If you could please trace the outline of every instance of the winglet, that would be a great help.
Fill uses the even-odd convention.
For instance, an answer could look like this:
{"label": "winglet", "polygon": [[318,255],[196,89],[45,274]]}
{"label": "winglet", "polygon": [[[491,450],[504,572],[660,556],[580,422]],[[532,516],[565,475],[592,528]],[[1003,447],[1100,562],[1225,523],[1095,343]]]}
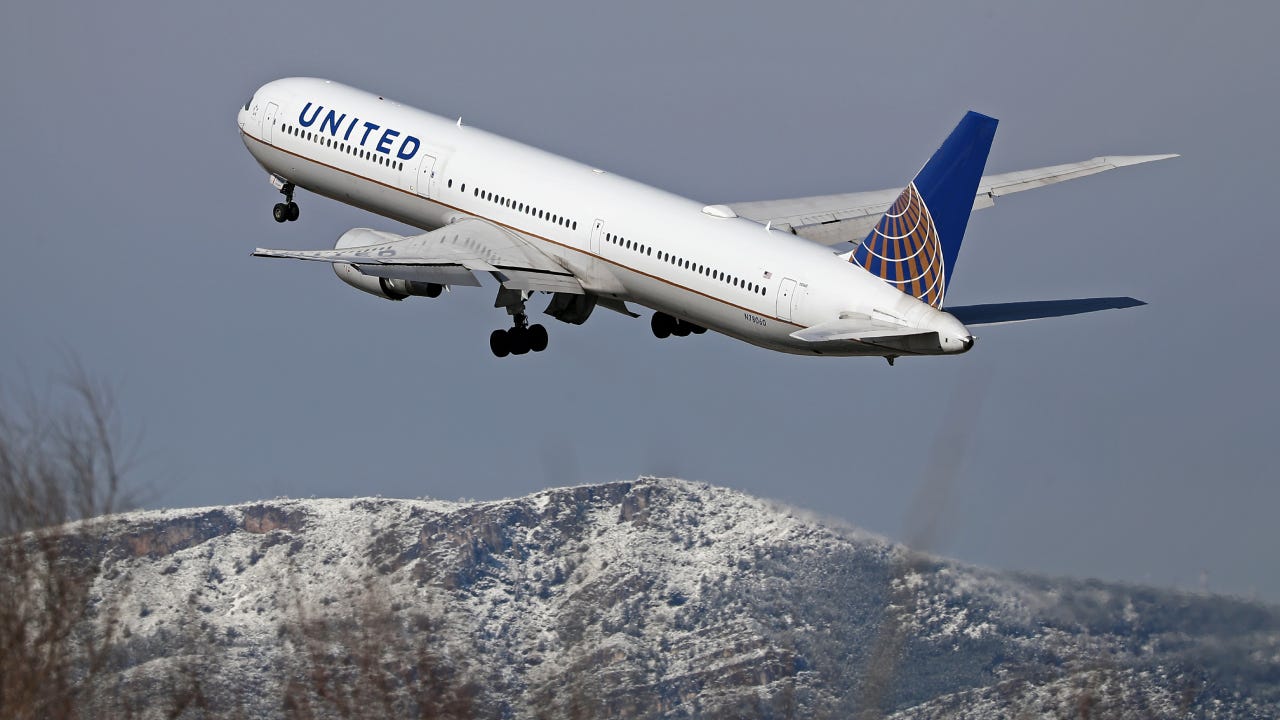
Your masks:
{"label": "winglet", "polygon": [[940,309],[951,276],[998,123],[995,119],[970,110],[850,257],[850,261],[858,264],[900,290]]}

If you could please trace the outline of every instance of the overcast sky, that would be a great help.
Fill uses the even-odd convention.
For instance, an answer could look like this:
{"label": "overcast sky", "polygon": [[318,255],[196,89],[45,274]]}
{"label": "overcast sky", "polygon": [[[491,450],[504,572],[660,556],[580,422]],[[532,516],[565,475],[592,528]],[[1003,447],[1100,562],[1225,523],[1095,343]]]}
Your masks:
{"label": "overcast sky", "polygon": [[[844,3],[337,3],[9,3],[0,26],[0,149],[5,258],[0,271],[0,383],[44,382],[71,352],[94,374],[116,386],[125,422],[144,436],[139,471],[153,507],[222,504],[280,495],[503,498],[553,486],[657,474],[702,480],[790,502],[902,540],[933,530],[939,552],[984,565],[1280,598],[1277,448],[1276,232],[1276,5],[1210,3]],[[968,108],[1001,118],[987,170],[1001,172],[1112,154],[1183,153],[1182,157],[1007,198],[972,218],[948,298],[956,304],[1126,294],[1151,302],[1141,309],[987,329],[966,356],[899,361],[786,357],[713,335],[657,342],[647,323],[600,310],[582,328],[551,322],[548,352],[498,361],[487,350],[487,334],[506,322],[488,287],[395,304],[342,286],[325,267],[250,259],[252,247],[328,248],[349,227],[399,228],[389,221],[300,191],[301,221],[278,226],[269,215],[278,196],[238,139],[235,111],[261,83],[292,74],[336,79],[710,203],[903,186]]]}

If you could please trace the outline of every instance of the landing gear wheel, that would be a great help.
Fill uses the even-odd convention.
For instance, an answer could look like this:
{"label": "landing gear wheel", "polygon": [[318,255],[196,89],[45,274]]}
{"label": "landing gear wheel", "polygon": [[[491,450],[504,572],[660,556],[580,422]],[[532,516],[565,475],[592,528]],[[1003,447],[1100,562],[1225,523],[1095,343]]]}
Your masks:
{"label": "landing gear wheel", "polygon": [[529,331],[518,326],[507,331],[507,340],[511,354],[516,355],[522,355],[528,353],[531,349],[530,344]]}
{"label": "landing gear wheel", "polygon": [[508,341],[508,334],[506,330],[499,329],[492,332],[490,336],[490,346],[491,350],[496,357],[501,358],[506,356],[510,353],[510,349]]}
{"label": "landing gear wheel", "polygon": [[674,326],[670,332],[675,336],[680,337],[684,337],[689,335],[691,331],[691,326],[687,323],[678,319],[674,319]]}
{"label": "landing gear wheel", "polygon": [[533,352],[541,352],[545,350],[549,342],[548,334],[544,326],[540,324],[536,324],[529,327],[526,332],[530,350]]}
{"label": "landing gear wheel", "polygon": [[287,212],[287,221],[294,221],[298,220],[300,213],[299,205],[295,202],[289,201],[286,206]]}
{"label": "landing gear wheel", "polygon": [[283,223],[290,219],[288,207],[285,203],[276,203],[273,208],[273,217],[277,223]]}
{"label": "landing gear wheel", "polygon": [[694,324],[690,323],[686,323],[691,333],[698,335],[704,334],[706,332],[706,328],[699,325]]}
{"label": "landing gear wheel", "polygon": [[651,329],[654,335],[659,339],[664,339],[671,336],[674,324],[672,318],[664,313],[658,312],[653,315],[651,321]]}

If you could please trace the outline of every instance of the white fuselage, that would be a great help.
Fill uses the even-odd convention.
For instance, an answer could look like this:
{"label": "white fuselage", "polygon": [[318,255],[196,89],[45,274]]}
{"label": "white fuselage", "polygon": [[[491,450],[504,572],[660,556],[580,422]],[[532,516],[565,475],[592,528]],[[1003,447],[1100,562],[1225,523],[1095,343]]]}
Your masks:
{"label": "white fuselage", "polygon": [[[858,343],[815,344],[791,338],[792,332],[854,313],[960,338],[970,335],[955,318],[899,291],[819,244],[737,217],[719,217],[699,203],[589,166],[331,81],[290,77],[261,87],[237,119],[247,149],[267,171],[304,189],[428,231],[470,216],[511,228],[574,273],[587,291],[602,297],[639,304],[763,347],[793,353],[840,355],[907,354]],[[955,343],[942,352],[961,352],[969,346]]]}

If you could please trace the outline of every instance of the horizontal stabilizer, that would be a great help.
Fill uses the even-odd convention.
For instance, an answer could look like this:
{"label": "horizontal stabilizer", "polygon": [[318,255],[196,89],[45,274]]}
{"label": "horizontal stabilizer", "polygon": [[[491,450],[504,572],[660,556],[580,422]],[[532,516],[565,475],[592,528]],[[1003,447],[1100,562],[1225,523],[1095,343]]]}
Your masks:
{"label": "horizontal stabilizer", "polygon": [[940,340],[937,332],[893,324],[858,314],[848,313],[841,318],[802,329],[791,334],[792,338],[813,343],[828,343],[853,342],[895,350],[904,354],[921,353],[937,353],[941,348]]}
{"label": "horizontal stabilizer", "polygon": [[1121,309],[1145,305],[1144,301],[1128,297],[1102,297],[1058,300],[1003,303],[948,307],[945,310],[967,326],[1003,324],[1093,312],[1111,309]]}
{"label": "horizontal stabilizer", "polygon": [[888,337],[921,333],[921,329],[901,326],[869,318],[865,316],[848,314],[840,319],[819,324],[791,333],[791,337],[808,342],[826,342],[846,340],[854,340],[858,341],[878,337]]}

